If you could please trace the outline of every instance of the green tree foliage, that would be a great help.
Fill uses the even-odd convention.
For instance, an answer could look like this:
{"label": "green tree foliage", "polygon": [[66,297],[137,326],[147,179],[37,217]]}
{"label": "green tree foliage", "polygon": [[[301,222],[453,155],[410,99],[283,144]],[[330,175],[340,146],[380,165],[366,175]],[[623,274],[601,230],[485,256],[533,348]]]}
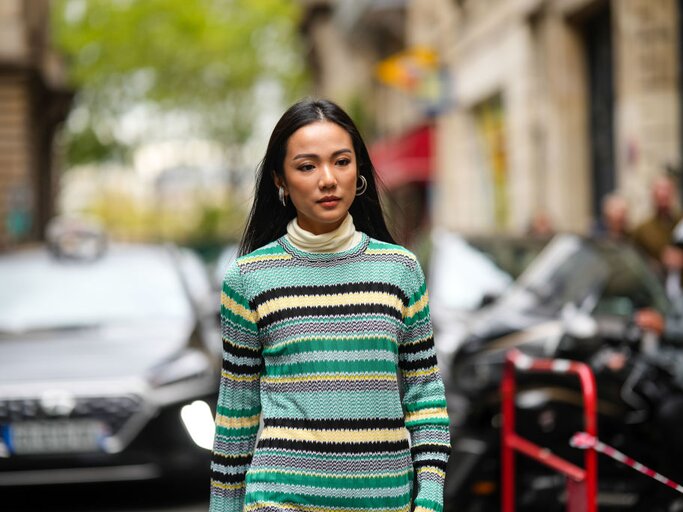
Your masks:
{"label": "green tree foliage", "polygon": [[66,154],[77,156],[76,160],[105,158],[120,152],[121,137],[121,118],[135,108],[142,110],[142,115],[164,119],[165,129],[178,123],[177,129],[216,140],[229,149],[242,145],[251,133],[259,100],[256,86],[265,82],[281,84],[286,102],[301,94],[306,84],[305,69],[297,29],[299,10],[296,2],[282,0],[54,0],[53,23],[56,43],[66,57],[73,84],[78,92],[75,106],[81,113],[79,123],[72,123],[67,139],[71,145],[84,146],[69,149]]}

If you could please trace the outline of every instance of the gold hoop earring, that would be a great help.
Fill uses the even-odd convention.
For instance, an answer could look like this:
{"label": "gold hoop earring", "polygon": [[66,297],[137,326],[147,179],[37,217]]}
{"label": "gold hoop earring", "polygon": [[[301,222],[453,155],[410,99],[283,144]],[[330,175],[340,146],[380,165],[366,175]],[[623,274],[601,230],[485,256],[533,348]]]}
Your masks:
{"label": "gold hoop earring", "polygon": [[362,175],[360,175],[359,178],[361,182],[361,184],[356,187],[356,196],[359,196],[363,194],[367,189],[368,184],[367,183],[367,179]]}
{"label": "gold hoop earring", "polygon": [[279,188],[278,186],[278,196],[279,200],[282,204],[282,205],[286,207],[287,203],[286,202],[285,190],[284,187],[280,186]]}

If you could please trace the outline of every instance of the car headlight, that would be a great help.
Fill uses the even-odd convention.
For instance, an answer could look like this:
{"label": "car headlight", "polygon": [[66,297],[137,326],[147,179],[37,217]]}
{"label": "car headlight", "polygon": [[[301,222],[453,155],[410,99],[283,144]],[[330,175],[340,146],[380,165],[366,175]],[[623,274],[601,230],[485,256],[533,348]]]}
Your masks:
{"label": "car headlight", "polygon": [[183,424],[194,442],[199,446],[208,450],[212,449],[214,440],[215,427],[213,415],[210,407],[205,401],[197,400],[190,404],[182,406],[180,414]]}

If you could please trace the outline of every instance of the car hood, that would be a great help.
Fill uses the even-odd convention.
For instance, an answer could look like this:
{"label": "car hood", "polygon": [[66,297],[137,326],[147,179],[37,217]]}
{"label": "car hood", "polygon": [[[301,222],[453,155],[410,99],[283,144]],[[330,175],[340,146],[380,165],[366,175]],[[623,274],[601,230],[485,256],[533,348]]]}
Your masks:
{"label": "car hood", "polygon": [[48,380],[68,380],[113,379],[145,376],[152,368],[168,360],[185,348],[191,336],[193,325],[186,321],[135,323],[123,326],[107,326],[28,333],[13,335],[3,334],[0,338],[0,360],[2,364],[0,383],[34,382]]}

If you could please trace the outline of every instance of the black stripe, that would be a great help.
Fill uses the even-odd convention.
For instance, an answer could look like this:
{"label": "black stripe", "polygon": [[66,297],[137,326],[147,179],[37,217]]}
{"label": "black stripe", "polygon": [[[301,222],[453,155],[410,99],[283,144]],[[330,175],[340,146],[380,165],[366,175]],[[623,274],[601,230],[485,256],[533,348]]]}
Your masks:
{"label": "black stripe", "polygon": [[212,459],[213,462],[224,466],[239,466],[246,465],[250,463],[252,459],[252,454],[236,456],[230,456],[222,454],[218,452],[213,452]]}
{"label": "black stripe", "polygon": [[258,320],[258,327],[262,328],[276,322],[292,318],[312,316],[316,317],[323,316],[336,316],[366,314],[373,314],[378,313],[393,317],[399,320],[403,320],[401,312],[390,306],[378,304],[360,304],[357,305],[317,306],[303,307],[297,307],[279,310],[273,313],[263,317]]}
{"label": "black stripe", "polygon": [[399,366],[402,370],[409,371],[431,368],[437,365],[437,359],[435,355],[428,357],[428,358],[410,361],[403,360],[399,361]]}
{"label": "black stripe", "polygon": [[283,297],[291,296],[310,295],[321,295],[326,296],[340,294],[370,292],[385,292],[398,296],[403,304],[407,307],[409,303],[409,299],[400,287],[390,283],[378,282],[360,282],[358,283],[348,283],[329,285],[301,286],[293,286],[276,288],[268,290],[254,297],[250,302],[252,309],[256,310],[258,306],[267,301]]}
{"label": "black stripe", "polygon": [[423,461],[415,461],[413,464],[414,468],[416,469],[420,467],[436,467],[446,472],[448,462],[443,461],[439,460],[425,460]]}
{"label": "black stripe", "polygon": [[399,354],[409,354],[416,353],[429,350],[433,345],[433,338],[431,336],[417,343],[413,343],[403,344],[399,346]]}
{"label": "black stripe", "polygon": [[411,453],[414,457],[419,454],[426,453],[443,453],[448,455],[452,452],[450,446],[441,445],[437,444],[425,444],[411,448]]}
{"label": "black stripe", "polygon": [[241,472],[236,474],[228,473],[223,473],[212,469],[211,474],[211,479],[217,482],[224,483],[236,483],[244,481],[246,472]]}
{"label": "black stripe", "polygon": [[377,452],[394,452],[409,449],[408,440],[393,442],[362,442],[336,443],[313,441],[305,441],[281,439],[261,439],[258,444],[258,448],[272,448],[299,451],[308,451],[320,453],[354,453]]}
{"label": "black stripe", "polygon": [[404,427],[404,418],[382,419],[375,418],[355,419],[304,419],[282,418],[264,418],[264,426],[269,427],[281,427],[328,430],[343,429],[369,429],[392,428],[399,428]]}
{"label": "black stripe", "polygon": [[263,362],[262,360],[255,364],[237,364],[227,360],[223,358],[222,369],[229,373],[241,375],[252,375],[259,374],[263,367]]}
{"label": "black stripe", "polygon": [[234,356],[239,357],[258,357],[260,350],[259,348],[253,348],[236,345],[233,343],[223,338],[223,347],[224,351]]}

